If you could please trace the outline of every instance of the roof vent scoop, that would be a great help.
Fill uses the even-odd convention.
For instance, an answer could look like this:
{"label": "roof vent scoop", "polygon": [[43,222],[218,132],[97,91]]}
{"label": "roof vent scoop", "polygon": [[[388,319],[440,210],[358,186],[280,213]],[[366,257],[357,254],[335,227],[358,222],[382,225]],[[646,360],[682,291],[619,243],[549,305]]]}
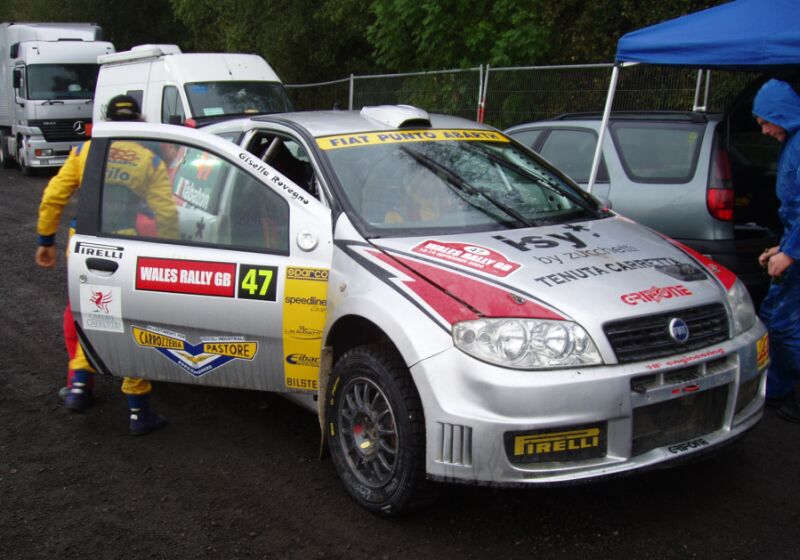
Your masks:
{"label": "roof vent scoop", "polygon": [[362,108],[360,114],[365,117],[382,123],[388,125],[393,128],[397,128],[413,126],[416,127],[431,127],[430,118],[427,112],[419,108],[408,105],[383,105],[379,106],[367,107]]}

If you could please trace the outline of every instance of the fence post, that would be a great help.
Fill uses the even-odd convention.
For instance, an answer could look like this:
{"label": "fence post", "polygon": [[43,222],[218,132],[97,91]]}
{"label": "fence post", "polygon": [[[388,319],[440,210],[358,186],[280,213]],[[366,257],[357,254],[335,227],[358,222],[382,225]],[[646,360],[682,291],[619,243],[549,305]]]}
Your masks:
{"label": "fence post", "polygon": [[348,110],[353,110],[354,90],[354,74],[350,73],[349,89],[349,93]]}
{"label": "fence post", "polygon": [[477,100],[476,107],[476,119],[480,123],[481,111],[481,101],[483,93],[482,94],[483,82],[483,64],[480,64],[479,69],[479,79]]}

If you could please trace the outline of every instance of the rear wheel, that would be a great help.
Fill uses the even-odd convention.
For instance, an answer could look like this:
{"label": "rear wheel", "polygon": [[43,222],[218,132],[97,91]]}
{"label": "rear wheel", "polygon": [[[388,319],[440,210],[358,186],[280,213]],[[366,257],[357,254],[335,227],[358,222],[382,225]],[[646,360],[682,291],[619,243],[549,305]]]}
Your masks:
{"label": "rear wheel", "polygon": [[425,425],[420,399],[406,366],[393,348],[387,344],[356,347],[337,360],[328,389],[326,404],[327,436],[332,459],[347,491],[359,504],[374,514],[388,517],[423,507],[431,503],[437,494],[435,485],[425,479]]}

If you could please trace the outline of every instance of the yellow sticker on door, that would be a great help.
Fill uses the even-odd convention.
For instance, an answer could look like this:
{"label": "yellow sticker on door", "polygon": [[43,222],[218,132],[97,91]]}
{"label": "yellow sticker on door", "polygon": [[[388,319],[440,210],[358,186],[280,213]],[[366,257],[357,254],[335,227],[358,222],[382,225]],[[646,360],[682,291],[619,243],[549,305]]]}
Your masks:
{"label": "yellow sticker on door", "polygon": [[[285,386],[290,389],[314,391],[318,390],[319,370],[323,331],[327,309],[328,269],[289,267],[286,270],[286,277],[283,307],[283,338]],[[309,336],[312,332],[317,336]]]}

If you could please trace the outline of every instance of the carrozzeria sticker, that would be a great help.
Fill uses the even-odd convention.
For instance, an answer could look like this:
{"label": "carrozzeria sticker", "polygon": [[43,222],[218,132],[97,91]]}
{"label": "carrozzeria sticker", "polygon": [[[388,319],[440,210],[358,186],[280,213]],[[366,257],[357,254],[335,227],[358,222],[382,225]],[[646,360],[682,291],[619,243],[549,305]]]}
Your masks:
{"label": "carrozzeria sticker", "polygon": [[81,284],[80,289],[80,308],[82,319],[82,326],[84,330],[90,330],[114,332],[124,332],[121,308],[121,291],[119,287],[88,284]]}
{"label": "carrozzeria sticker", "polygon": [[199,344],[191,344],[184,335],[150,326],[143,328],[134,326],[131,330],[134,339],[138,346],[154,349],[195,377],[200,377],[235,359],[252,361],[257,354],[258,343],[254,341],[248,341],[242,337],[202,337]]}
{"label": "carrozzeria sticker", "polygon": [[318,390],[319,368],[322,345],[322,332],[325,323],[327,308],[327,286],[329,270],[325,269],[296,267],[287,267],[283,311],[283,337],[285,386],[291,389]]}
{"label": "carrozzeria sticker", "polygon": [[379,145],[414,142],[449,141],[473,141],[510,142],[508,138],[497,132],[486,130],[415,130],[338,135],[325,137],[316,139],[317,145],[323,150],[330,150],[358,146]]}
{"label": "carrozzeria sticker", "polygon": [[504,278],[519,268],[520,264],[509,260],[500,253],[480,246],[463,243],[450,243],[431,240],[427,240],[413,248],[413,252],[449,262]]}

